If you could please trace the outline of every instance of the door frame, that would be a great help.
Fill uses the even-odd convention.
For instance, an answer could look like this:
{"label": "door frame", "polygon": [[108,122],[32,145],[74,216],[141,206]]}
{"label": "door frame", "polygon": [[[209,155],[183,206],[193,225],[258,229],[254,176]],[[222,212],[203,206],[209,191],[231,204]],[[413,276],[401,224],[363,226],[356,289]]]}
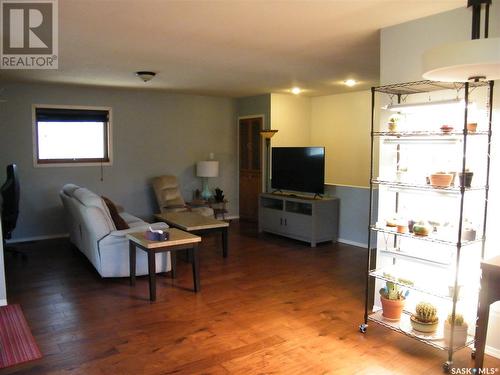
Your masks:
{"label": "door frame", "polygon": [[[240,130],[239,126],[240,120],[256,118],[262,118],[262,130],[267,129],[266,125],[265,116],[264,114],[257,114],[253,115],[237,116],[237,127],[237,143],[236,141],[237,147],[237,181],[236,186],[237,184],[238,198],[238,217],[239,215],[239,209],[240,179]],[[264,171],[263,169],[265,166],[264,162],[265,152],[264,141],[261,136],[260,140],[261,152],[260,164],[261,176]],[[265,191],[265,182],[263,178],[261,178],[261,192]]]}

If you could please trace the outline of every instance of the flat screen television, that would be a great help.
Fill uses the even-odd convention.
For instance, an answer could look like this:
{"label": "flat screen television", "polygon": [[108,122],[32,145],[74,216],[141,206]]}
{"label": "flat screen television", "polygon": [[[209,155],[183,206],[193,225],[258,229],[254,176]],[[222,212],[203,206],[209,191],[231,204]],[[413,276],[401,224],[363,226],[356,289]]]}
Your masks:
{"label": "flat screen television", "polygon": [[272,147],[272,169],[271,188],[278,190],[287,190],[320,194],[324,193],[325,154],[325,147]]}

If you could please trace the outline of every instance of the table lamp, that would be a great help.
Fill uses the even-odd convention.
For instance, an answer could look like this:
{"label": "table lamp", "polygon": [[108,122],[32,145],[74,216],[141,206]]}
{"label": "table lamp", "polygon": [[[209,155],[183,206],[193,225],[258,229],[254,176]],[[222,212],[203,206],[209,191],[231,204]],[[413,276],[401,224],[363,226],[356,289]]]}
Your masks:
{"label": "table lamp", "polygon": [[202,178],[202,183],[203,189],[201,195],[204,200],[208,200],[213,196],[209,189],[208,184],[208,178],[213,177],[217,177],[219,170],[219,161],[209,160],[207,161],[201,161],[197,162],[196,168],[196,172],[197,176]]}

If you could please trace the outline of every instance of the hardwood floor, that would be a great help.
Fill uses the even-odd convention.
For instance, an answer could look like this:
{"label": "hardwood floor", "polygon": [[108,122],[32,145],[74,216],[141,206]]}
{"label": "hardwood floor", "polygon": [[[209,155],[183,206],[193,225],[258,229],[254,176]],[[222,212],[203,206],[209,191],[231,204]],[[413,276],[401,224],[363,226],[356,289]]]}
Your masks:
{"label": "hardwood floor", "polygon": [[[326,244],[312,249],[302,243],[270,235],[257,235],[255,225],[232,222],[230,229],[230,255],[226,260],[221,257],[220,236],[205,237],[201,244],[201,293],[193,294],[190,264],[178,261],[178,278],[172,281],[169,276],[157,277],[157,302],[149,303],[147,277],[138,277],[136,287],[130,287],[127,279],[101,279],[87,260],[64,239],[18,245],[29,257],[28,263],[6,256],[8,297],[9,303],[21,303],[28,322],[44,356],[41,360],[2,370],[1,374],[328,374],[442,374],[441,367],[446,358],[445,353],[373,324],[365,335],[357,332],[363,316],[365,250],[351,246]],[[456,354],[454,366],[459,368],[473,366],[468,348]],[[485,367],[500,367],[500,361],[488,356],[485,361]]]}

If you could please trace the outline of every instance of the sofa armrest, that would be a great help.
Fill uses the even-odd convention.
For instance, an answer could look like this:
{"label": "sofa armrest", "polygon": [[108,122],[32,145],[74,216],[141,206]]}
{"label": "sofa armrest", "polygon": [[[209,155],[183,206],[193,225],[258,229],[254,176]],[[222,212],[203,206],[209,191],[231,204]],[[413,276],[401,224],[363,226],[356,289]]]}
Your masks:
{"label": "sofa armrest", "polygon": [[169,228],[168,224],[162,222],[158,222],[156,223],[146,224],[139,226],[137,226],[122,230],[116,230],[109,233],[108,236],[119,237],[125,237],[127,234],[136,232],[147,231],[150,227],[157,230],[160,229],[160,230],[164,230]]}

